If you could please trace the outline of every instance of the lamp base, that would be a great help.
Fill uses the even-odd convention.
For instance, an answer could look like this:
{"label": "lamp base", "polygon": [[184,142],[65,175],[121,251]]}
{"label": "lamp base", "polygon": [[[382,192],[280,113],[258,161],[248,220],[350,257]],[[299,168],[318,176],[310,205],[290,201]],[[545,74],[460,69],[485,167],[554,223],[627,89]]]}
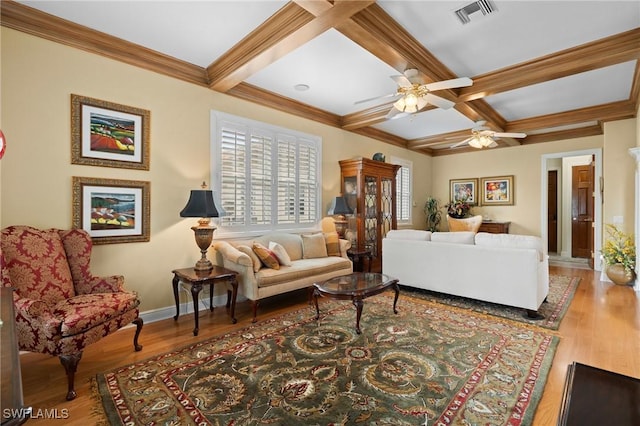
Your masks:
{"label": "lamp base", "polygon": [[334,222],[336,230],[338,234],[339,238],[344,239],[345,237],[345,233],[347,229],[348,225],[348,222],[344,216],[339,216],[336,218],[334,218]]}
{"label": "lamp base", "polygon": [[194,231],[196,242],[201,252],[201,257],[194,266],[194,270],[200,272],[213,270],[213,265],[207,258],[207,251],[212,242],[212,238],[216,227],[212,226],[208,226],[208,220],[206,226],[202,221],[199,226],[195,226],[191,228]]}

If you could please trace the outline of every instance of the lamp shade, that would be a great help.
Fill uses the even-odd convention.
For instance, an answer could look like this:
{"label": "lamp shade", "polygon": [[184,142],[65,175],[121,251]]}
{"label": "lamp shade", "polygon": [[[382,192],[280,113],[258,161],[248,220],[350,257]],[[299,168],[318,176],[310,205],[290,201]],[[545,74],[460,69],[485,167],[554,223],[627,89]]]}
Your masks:
{"label": "lamp shade", "polygon": [[342,196],[337,196],[335,199],[335,203],[333,211],[333,214],[336,215],[353,214],[353,211],[348,205],[345,198]]}
{"label": "lamp shade", "polygon": [[214,203],[212,191],[210,190],[191,190],[189,199],[186,205],[180,213],[180,217],[218,217],[219,214]]}

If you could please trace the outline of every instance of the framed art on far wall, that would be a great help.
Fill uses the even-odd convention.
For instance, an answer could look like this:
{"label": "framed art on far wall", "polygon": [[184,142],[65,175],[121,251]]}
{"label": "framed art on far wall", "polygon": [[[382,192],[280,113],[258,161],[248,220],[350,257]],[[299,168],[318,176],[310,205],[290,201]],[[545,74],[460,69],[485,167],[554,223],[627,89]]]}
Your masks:
{"label": "framed art on far wall", "polygon": [[509,176],[485,177],[481,178],[481,203],[486,206],[491,205],[514,205],[514,175],[507,175]]}
{"label": "framed art on far wall", "polygon": [[477,204],[477,193],[478,179],[474,178],[468,179],[450,179],[450,200],[453,201],[464,200],[470,205]]}
{"label": "framed art on far wall", "polygon": [[71,103],[72,164],[125,168],[143,170],[149,170],[149,147],[150,111],[72,94]]}
{"label": "framed art on far wall", "polygon": [[146,242],[150,240],[150,183],[145,181],[138,181],[77,177],[73,177],[72,192],[72,202],[73,228],[85,229],[90,235],[94,244],[103,244],[137,242]]}

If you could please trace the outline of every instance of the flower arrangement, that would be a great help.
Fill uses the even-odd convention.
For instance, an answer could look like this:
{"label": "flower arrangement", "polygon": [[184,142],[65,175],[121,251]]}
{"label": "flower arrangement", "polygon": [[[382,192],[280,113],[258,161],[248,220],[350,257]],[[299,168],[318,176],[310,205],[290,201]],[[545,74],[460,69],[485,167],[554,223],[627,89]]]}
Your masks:
{"label": "flower arrangement", "polygon": [[605,224],[606,230],[609,238],[606,241],[601,251],[604,259],[607,265],[620,264],[624,266],[625,271],[630,273],[635,272],[636,250],[633,235],[626,234],[618,229],[615,225]]}
{"label": "flower arrangement", "polygon": [[471,209],[471,205],[467,202],[467,198],[466,197],[460,198],[453,200],[444,206],[447,210],[448,215],[455,218],[461,218],[465,217],[469,214]]}

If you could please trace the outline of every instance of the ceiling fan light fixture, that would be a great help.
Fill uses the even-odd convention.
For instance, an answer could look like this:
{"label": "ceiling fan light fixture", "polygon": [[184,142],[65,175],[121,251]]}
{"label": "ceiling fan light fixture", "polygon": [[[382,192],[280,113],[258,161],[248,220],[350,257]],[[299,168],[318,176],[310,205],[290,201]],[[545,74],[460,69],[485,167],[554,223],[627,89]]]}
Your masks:
{"label": "ceiling fan light fixture", "polygon": [[401,112],[404,112],[406,105],[404,97],[402,97],[392,105]]}
{"label": "ceiling fan light fixture", "polygon": [[479,138],[478,137],[474,137],[468,142],[471,147],[481,149],[483,146]]}

